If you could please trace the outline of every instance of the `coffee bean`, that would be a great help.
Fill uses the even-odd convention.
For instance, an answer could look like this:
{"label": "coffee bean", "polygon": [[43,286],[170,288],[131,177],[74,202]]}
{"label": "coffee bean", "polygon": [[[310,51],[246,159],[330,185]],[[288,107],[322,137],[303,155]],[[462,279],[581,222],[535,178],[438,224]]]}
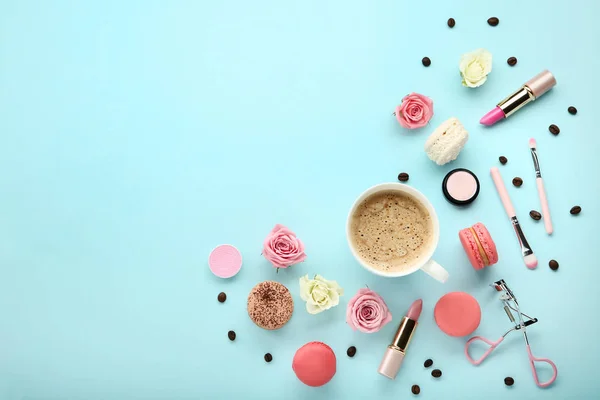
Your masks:
{"label": "coffee bean", "polygon": [[508,159],[504,156],[500,156],[499,159],[500,163],[504,165],[508,162]]}
{"label": "coffee bean", "polygon": [[264,360],[269,363],[273,360],[273,358],[271,354],[270,353],[266,353],[264,356]]}
{"label": "coffee bean", "polygon": [[456,22],[454,18],[449,18],[447,22],[447,25],[451,28],[453,28],[455,26]]}
{"label": "coffee bean", "polygon": [[438,378],[442,376],[442,371],[438,369],[434,369],[431,373],[432,376],[436,378]]}
{"label": "coffee bean", "polygon": [[553,270],[555,271],[556,270],[559,268],[559,263],[555,260],[550,260],[549,263],[549,267]]}
{"label": "coffee bean", "polygon": [[582,210],[583,209],[579,206],[575,206],[571,208],[570,213],[570,214],[574,215],[578,215]]}
{"label": "coffee bean", "polygon": [[431,61],[429,57],[425,57],[422,59],[422,63],[425,67],[429,67],[431,65]]}
{"label": "coffee bean", "polygon": [[233,331],[229,331],[228,334],[228,338],[232,341],[234,341],[236,338],[236,333]]}
{"label": "coffee bean", "polygon": [[427,368],[431,367],[433,365],[433,361],[431,359],[427,359],[424,363],[424,367]]}
{"label": "coffee bean", "polygon": [[504,380],[505,385],[510,386],[512,386],[514,383],[514,379],[511,377],[506,377]]}
{"label": "coffee bean", "polygon": [[518,177],[514,177],[512,181],[513,185],[517,187],[521,187],[523,183],[523,182],[522,178]]}
{"label": "coffee bean", "polygon": [[507,60],[507,62],[509,66],[513,66],[517,64],[517,58],[513,56],[514,57],[509,57]]}
{"label": "coffee bean", "polygon": [[420,393],[420,389],[419,385],[413,385],[411,388],[411,392],[415,395],[421,394]]}
{"label": "coffee bean", "polygon": [[357,354],[356,353],[357,350],[355,346],[351,346],[347,349],[347,353],[348,357],[353,357]]}
{"label": "coffee bean", "polygon": [[576,115],[577,113],[577,109],[573,106],[569,106],[568,108],[568,112],[573,115]]}
{"label": "coffee bean", "polygon": [[542,217],[542,216],[538,211],[532,210],[531,210],[529,214],[531,218],[537,221],[539,221]]}
{"label": "coffee bean", "polygon": [[490,26],[497,26],[499,23],[499,19],[496,17],[492,17],[487,20],[487,21]]}
{"label": "coffee bean", "polygon": [[558,126],[554,124],[551,124],[548,129],[554,135],[558,135],[560,132],[560,130]]}
{"label": "coffee bean", "polygon": [[404,172],[403,172],[398,175],[398,180],[402,182],[405,182],[409,180],[409,174]]}
{"label": "coffee bean", "polygon": [[218,301],[222,303],[225,302],[227,297],[225,293],[223,292],[222,292],[218,294]]}

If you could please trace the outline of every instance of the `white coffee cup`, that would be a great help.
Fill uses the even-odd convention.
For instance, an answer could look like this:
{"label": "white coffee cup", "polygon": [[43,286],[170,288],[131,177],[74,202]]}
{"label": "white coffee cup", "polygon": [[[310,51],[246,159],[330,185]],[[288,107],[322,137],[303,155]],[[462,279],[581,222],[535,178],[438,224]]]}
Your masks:
{"label": "white coffee cup", "polygon": [[[449,273],[440,265],[432,259],[433,254],[439,242],[439,221],[436,213],[432,205],[422,193],[410,186],[399,183],[383,183],[372,187],[363,192],[355,201],[348,215],[346,227],[346,234],[348,243],[351,251],[355,258],[364,268],[373,273],[385,277],[399,277],[408,275],[418,270],[422,270],[437,280],[443,283],[448,279]],[[352,241],[351,229],[352,217],[358,206],[368,197],[374,194],[383,191],[394,191],[404,193],[410,196],[416,200],[427,210],[431,217],[433,233],[429,248],[425,249],[417,262],[412,265],[407,266],[400,271],[387,272],[379,270],[368,264],[362,259],[354,247]]]}

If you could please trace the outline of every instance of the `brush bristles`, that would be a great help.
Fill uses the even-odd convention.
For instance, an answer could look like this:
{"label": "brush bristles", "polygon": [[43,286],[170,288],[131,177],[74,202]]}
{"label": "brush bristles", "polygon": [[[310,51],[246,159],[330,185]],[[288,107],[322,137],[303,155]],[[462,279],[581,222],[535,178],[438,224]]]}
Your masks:
{"label": "brush bristles", "polygon": [[524,257],[524,261],[526,266],[530,269],[535,269],[537,266],[538,262],[536,257],[533,253]]}
{"label": "brush bristles", "polygon": [[532,137],[529,141],[529,146],[532,150],[533,149],[537,147],[536,140],[533,138]]}

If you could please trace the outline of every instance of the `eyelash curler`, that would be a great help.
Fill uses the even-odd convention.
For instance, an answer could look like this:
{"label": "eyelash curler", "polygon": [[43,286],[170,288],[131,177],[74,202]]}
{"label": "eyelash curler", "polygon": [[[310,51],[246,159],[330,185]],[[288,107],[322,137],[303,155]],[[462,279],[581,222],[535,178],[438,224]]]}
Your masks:
{"label": "eyelash curler", "polygon": [[[535,382],[537,386],[544,388],[552,384],[557,379],[557,367],[550,359],[544,358],[537,358],[532,353],[526,331],[527,327],[538,322],[537,318],[531,317],[521,311],[516,298],[503,279],[489,285],[501,294],[500,299],[503,303],[505,312],[510,320],[515,326],[504,334],[495,342],[480,336],[476,336],[469,339],[465,346],[465,354],[467,358],[473,365],[480,365],[504,339],[510,333],[514,331],[522,331],[526,345],[529,360]],[[553,376],[546,382],[540,382],[538,378],[535,362],[546,363],[550,365],[553,371]],[[490,346],[484,354],[477,360],[472,359],[469,353],[469,346],[476,341],[482,341]],[[511,311],[517,312],[517,321]]]}

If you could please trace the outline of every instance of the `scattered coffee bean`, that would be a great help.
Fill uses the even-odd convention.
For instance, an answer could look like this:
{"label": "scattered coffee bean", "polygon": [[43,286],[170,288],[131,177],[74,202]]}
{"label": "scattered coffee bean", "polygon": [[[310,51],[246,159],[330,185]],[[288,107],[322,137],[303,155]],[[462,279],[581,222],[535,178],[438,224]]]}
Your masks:
{"label": "scattered coffee bean", "polygon": [[573,106],[569,106],[568,108],[568,112],[573,115],[576,115],[577,113],[577,109]]}
{"label": "scattered coffee bean", "polygon": [[555,260],[550,260],[549,263],[549,267],[553,270],[555,271],[556,270],[559,268],[559,263]]}
{"label": "scattered coffee bean", "polygon": [[513,56],[514,57],[509,57],[507,60],[507,62],[509,66],[513,66],[517,64],[517,58]]}
{"label": "scattered coffee bean", "polygon": [[542,216],[538,211],[532,210],[531,210],[529,214],[531,218],[537,221],[539,221],[542,217]]}
{"label": "scattered coffee bean", "polygon": [[554,135],[558,135],[560,132],[560,130],[558,126],[554,124],[551,124],[548,129]]}
{"label": "scattered coffee bean", "polygon": [[571,208],[570,213],[570,214],[574,215],[578,215],[582,210],[583,209],[579,206],[575,206]]}
{"label": "scattered coffee bean", "polygon": [[512,181],[513,185],[517,187],[521,187],[523,183],[523,182],[522,178],[518,177],[514,177]]}
{"label": "scattered coffee bean", "polygon": [[433,361],[431,359],[427,359],[424,363],[424,367],[427,368],[431,367],[433,365]]}
{"label": "scattered coffee bean", "polygon": [[409,174],[404,172],[403,172],[398,175],[398,180],[402,182],[405,182],[409,180]]}
{"label": "scattered coffee bean", "polygon": [[497,26],[499,23],[499,19],[496,17],[492,17],[487,20],[487,21],[490,26]]}
{"label": "scattered coffee bean", "polygon": [[272,355],[270,353],[266,353],[264,356],[264,360],[268,363],[270,363],[273,359]]}
{"label": "scattered coffee bean", "polygon": [[357,350],[355,346],[350,346],[347,350],[347,354],[349,357],[353,357],[357,354],[356,353]]}
{"label": "scattered coffee bean", "polygon": [[504,165],[508,162],[508,159],[504,156],[500,156],[499,159],[500,163]]}
{"label": "scattered coffee bean", "polygon": [[222,292],[218,294],[218,301],[222,303],[225,302],[227,297],[225,293],[223,292]]}
{"label": "scattered coffee bean", "polygon": [[420,389],[419,385],[416,385],[416,384],[411,387],[411,392],[415,395],[421,394],[420,393]]}
{"label": "scattered coffee bean", "polygon": [[431,373],[432,376],[436,378],[438,378],[442,376],[442,371],[438,369],[434,369]]}
{"label": "scattered coffee bean", "polygon": [[447,25],[451,28],[453,28],[455,26],[456,22],[454,18],[449,18],[447,22]]}
{"label": "scattered coffee bean", "polygon": [[422,63],[425,67],[429,67],[431,64],[431,59],[429,57],[425,57],[422,59]]}
{"label": "scattered coffee bean", "polygon": [[514,383],[514,379],[511,377],[506,377],[504,380],[505,385],[510,386],[512,386]]}
{"label": "scattered coffee bean", "polygon": [[233,331],[229,331],[228,334],[228,338],[232,341],[234,341],[236,338],[236,333]]}

